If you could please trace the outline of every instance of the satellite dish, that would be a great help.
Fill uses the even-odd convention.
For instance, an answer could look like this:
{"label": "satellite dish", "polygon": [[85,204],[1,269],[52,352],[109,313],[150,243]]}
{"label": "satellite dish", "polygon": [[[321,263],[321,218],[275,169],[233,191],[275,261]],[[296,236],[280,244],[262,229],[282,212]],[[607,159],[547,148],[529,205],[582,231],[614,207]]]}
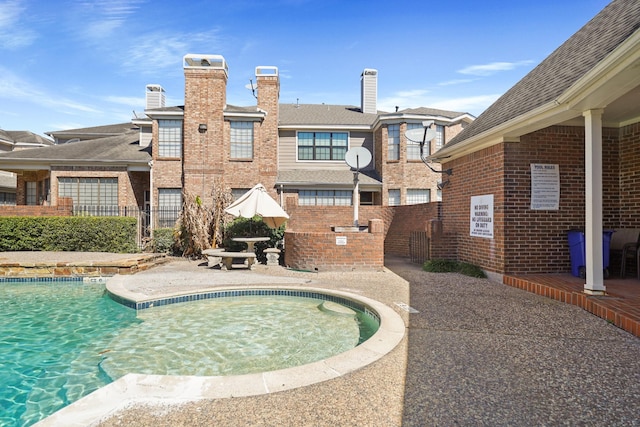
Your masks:
{"label": "satellite dish", "polygon": [[430,128],[419,128],[411,129],[405,132],[405,137],[412,142],[417,143],[421,143],[425,142],[430,141],[435,138],[436,134],[435,130],[429,127]]}
{"label": "satellite dish", "polygon": [[256,87],[251,79],[250,78],[250,83],[244,86],[248,89],[251,90],[253,96],[257,99],[256,90],[257,92],[257,85]]}
{"label": "satellite dish", "polygon": [[369,165],[371,161],[372,157],[370,152],[367,148],[363,147],[355,147],[348,150],[345,154],[345,161],[348,166],[357,170],[361,169]]}

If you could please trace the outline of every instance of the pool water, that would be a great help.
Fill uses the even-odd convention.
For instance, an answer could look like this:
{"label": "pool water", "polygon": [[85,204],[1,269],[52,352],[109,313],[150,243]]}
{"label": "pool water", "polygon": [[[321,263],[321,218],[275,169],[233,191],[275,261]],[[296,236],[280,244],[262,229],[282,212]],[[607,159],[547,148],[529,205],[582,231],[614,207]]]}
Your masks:
{"label": "pool water", "polygon": [[373,334],[377,328],[376,322],[361,314],[354,317],[318,309],[322,301],[308,298],[277,296],[249,296],[220,298],[167,305],[139,311],[120,305],[107,296],[103,284],[84,284],[80,282],[0,283],[0,426],[28,426],[129,372],[166,375],[226,375],[268,371],[310,363],[349,350]]}
{"label": "pool water", "polygon": [[23,426],[30,425],[61,408],[108,383],[109,379],[101,376],[96,367],[102,357],[95,349],[104,346],[116,337],[121,328],[141,322],[136,317],[135,311],[120,305],[105,296],[104,285],[78,282],[25,282],[17,284],[0,283],[0,394],[0,426]]}

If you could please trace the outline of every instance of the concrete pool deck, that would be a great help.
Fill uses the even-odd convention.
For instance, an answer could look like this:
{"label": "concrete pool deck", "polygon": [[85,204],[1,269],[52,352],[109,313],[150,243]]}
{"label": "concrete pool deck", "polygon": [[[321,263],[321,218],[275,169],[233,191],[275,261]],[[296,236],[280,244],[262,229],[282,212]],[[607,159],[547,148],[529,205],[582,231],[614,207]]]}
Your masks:
{"label": "concrete pool deck", "polygon": [[321,426],[363,425],[370,426],[481,425],[638,425],[637,415],[640,410],[640,340],[579,308],[487,280],[451,274],[427,273],[405,259],[387,258],[382,272],[308,273],[265,267],[256,271],[211,271],[199,263],[186,261],[172,262],[131,276],[140,279],[131,291],[145,294],[166,291],[172,280],[169,271],[177,276],[173,286],[185,286],[191,280],[214,280],[224,287],[259,279],[264,284],[278,284],[312,287],[351,293],[382,302],[403,318],[406,334],[394,349],[373,363],[341,376],[308,386],[253,396],[187,401],[134,401],[91,424],[97,426],[171,426],[252,425],[275,426],[288,425]]}

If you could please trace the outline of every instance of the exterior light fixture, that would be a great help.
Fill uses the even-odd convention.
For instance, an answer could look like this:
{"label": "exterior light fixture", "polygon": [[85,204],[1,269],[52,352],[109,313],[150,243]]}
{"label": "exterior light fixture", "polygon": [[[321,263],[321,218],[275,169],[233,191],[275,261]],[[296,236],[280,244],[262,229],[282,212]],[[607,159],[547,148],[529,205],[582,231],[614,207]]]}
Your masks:
{"label": "exterior light fixture", "polygon": [[204,133],[207,132],[207,125],[205,124],[199,124],[198,128],[198,132],[200,133]]}

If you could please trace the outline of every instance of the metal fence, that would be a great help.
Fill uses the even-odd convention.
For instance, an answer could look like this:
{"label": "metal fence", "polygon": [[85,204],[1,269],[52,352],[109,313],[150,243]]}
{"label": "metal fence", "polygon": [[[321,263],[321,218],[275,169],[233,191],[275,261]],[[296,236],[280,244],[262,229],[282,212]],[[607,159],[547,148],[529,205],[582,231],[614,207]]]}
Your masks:
{"label": "metal fence", "polygon": [[416,263],[423,263],[430,258],[429,246],[429,239],[426,231],[411,231],[409,239],[409,250],[410,254],[411,262]]}
{"label": "metal fence", "polygon": [[73,215],[82,216],[116,216],[133,217],[137,219],[137,232],[136,241],[139,247],[143,248],[150,237],[152,230],[159,228],[166,228],[173,227],[181,211],[181,207],[177,206],[165,207],[152,207],[144,208],[137,206],[122,207],[118,206],[73,205]]}

